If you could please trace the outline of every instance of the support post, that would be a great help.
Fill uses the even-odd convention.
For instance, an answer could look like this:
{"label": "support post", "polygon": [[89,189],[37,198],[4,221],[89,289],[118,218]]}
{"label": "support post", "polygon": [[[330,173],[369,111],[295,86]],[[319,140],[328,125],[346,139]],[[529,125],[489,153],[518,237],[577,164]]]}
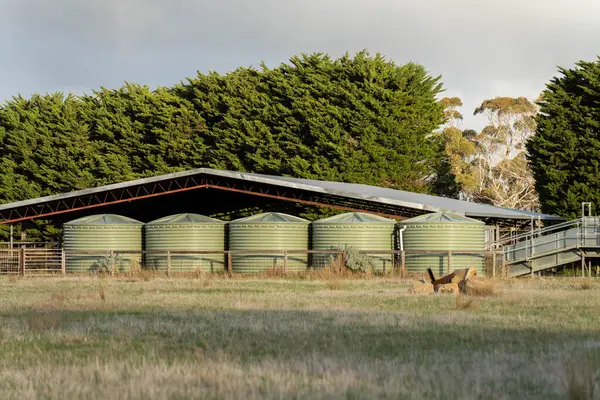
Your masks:
{"label": "support post", "polygon": [[231,251],[227,251],[227,269],[228,273],[232,274],[232,256]]}
{"label": "support post", "polygon": [[533,258],[534,254],[534,242],[533,235],[530,240],[530,257]]}
{"label": "support post", "polygon": [[534,242],[533,244],[534,236],[534,218],[532,215],[530,223],[531,227],[531,230],[530,235],[531,233],[530,242],[530,256],[533,257],[534,249]]}
{"label": "support post", "polygon": [[530,278],[532,278],[533,279],[535,275],[534,272],[533,263],[530,259],[529,263],[530,271]]}
{"label": "support post", "polygon": [[448,274],[452,272],[452,252],[450,251],[448,251],[447,261],[448,265],[448,270],[447,272]]}
{"label": "support post", "polygon": [[21,276],[25,276],[25,248],[23,247],[21,247],[19,251],[19,272]]}
{"label": "support post", "polygon": [[405,256],[405,252],[403,249],[401,252],[401,276],[402,278],[405,270],[405,260],[406,262]]}
{"label": "support post", "polygon": [[167,250],[167,276],[170,276],[171,272],[171,265],[172,267],[171,260],[171,254],[170,250]]}
{"label": "support post", "polygon": [[64,249],[61,249],[61,271],[63,278],[66,274],[66,255]]}
{"label": "support post", "polygon": [[115,257],[114,250],[111,250],[110,252],[110,256],[111,272],[111,276],[114,276],[115,274]]}
{"label": "support post", "polygon": [[582,278],[586,277],[585,276],[585,256],[583,252],[582,253],[581,260],[581,264]]}
{"label": "support post", "polygon": [[283,270],[284,274],[286,273],[288,264],[288,255],[287,250],[284,250],[284,257]]}

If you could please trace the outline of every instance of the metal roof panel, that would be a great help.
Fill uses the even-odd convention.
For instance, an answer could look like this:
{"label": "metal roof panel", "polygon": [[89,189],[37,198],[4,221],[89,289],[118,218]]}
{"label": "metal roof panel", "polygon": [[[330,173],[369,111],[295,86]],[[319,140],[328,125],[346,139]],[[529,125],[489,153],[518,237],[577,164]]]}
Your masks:
{"label": "metal roof panel", "polygon": [[87,189],[0,205],[0,211],[27,206],[33,206],[54,201],[71,199],[149,183],[166,181],[177,178],[207,176],[228,178],[284,187],[337,196],[371,202],[398,206],[424,212],[447,212],[474,218],[488,218],[520,220],[540,219],[550,221],[560,221],[566,219],[556,216],[526,211],[510,209],[484,204],[430,195],[368,185],[295,178],[203,168],[190,170]]}

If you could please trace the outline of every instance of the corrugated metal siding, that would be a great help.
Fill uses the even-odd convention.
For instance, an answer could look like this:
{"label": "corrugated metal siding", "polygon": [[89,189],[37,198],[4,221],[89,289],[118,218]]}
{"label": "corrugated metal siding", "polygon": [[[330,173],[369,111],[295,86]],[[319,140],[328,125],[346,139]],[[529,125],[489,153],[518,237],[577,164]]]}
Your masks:
{"label": "corrugated metal siding", "polygon": [[[404,250],[440,250],[440,254],[406,254],[406,269],[410,272],[422,272],[430,268],[437,274],[447,273],[448,259],[448,251],[471,250],[485,250],[485,224],[459,224],[449,223],[413,224],[408,220],[399,224],[400,229],[406,225],[406,229],[403,233],[403,240]],[[463,268],[474,267],[481,273],[483,272],[484,255],[459,255],[453,254],[451,260],[451,270]]]}
{"label": "corrugated metal siding", "polygon": [[[290,222],[246,222],[242,220],[234,221],[229,224],[229,250],[309,250],[309,221],[303,221],[294,217],[290,218]],[[271,268],[282,268],[284,264],[284,258],[283,254],[265,253],[259,254],[232,254],[232,272],[237,273],[259,273]],[[306,271],[308,264],[308,255],[289,254],[286,271],[291,272]],[[257,220],[273,220],[268,215]],[[256,221],[258,218],[251,218],[252,221]],[[280,219],[280,213],[276,219]]]}
{"label": "corrugated metal siding", "polygon": [[[330,218],[313,222],[312,227],[312,249],[317,250],[324,250],[343,249],[348,246],[360,250],[394,250],[394,239],[395,221],[382,219],[378,223],[364,222],[335,222],[339,221],[370,220],[366,218],[352,218],[347,214],[334,219]],[[392,270],[394,256],[390,255],[368,255],[374,271],[378,272]],[[313,260],[314,267],[324,267],[332,261],[332,256],[314,255]]]}
{"label": "corrugated metal siding", "polygon": [[[145,229],[145,250],[168,250],[173,252],[182,251],[223,251],[225,247],[225,223],[203,223],[201,224],[164,224],[156,225],[146,224]],[[188,272],[198,270],[209,272],[216,272],[225,270],[225,254],[181,255],[171,255],[171,272]],[[145,267],[149,269],[167,271],[167,255],[148,253],[145,259]]]}
{"label": "corrugated metal siding", "polygon": [[[93,225],[89,226],[64,224],[64,248],[67,252],[79,250],[84,251],[105,250],[124,251],[142,251],[142,223],[138,225]],[[67,254],[66,261],[66,272],[82,273],[89,272],[104,266],[110,268],[111,263],[109,255]],[[141,259],[140,254],[130,255],[117,255],[114,262],[116,272],[127,272],[140,267]]]}

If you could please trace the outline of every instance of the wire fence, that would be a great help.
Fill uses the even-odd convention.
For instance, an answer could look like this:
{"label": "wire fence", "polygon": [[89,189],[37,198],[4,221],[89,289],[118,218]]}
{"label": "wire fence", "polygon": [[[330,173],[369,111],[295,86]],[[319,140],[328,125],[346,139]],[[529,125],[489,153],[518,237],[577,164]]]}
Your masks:
{"label": "wire fence", "polygon": [[113,275],[126,274],[133,275],[150,271],[172,275],[194,272],[242,274],[259,274],[269,271],[277,271],[283,274],[293,274],[327,269],[334,272],[351,271],[378,274],[395,274],[406,277],[416,274],[423,274],[429,267],[437,275],[443,275],[457,269],[473,267],[481,274],[491,277],[506,277],[505,263],[502,251],[455,251],[419,250],[404,251],[339,249],[325,250],[246,250],[184,251],[156,250],[148,251],[86,250],[68,251],[58,248],[22,248],[16,249],[0,249],[0,275],[43,276],[60,276],[78,274],[96,274],[100,273]]}

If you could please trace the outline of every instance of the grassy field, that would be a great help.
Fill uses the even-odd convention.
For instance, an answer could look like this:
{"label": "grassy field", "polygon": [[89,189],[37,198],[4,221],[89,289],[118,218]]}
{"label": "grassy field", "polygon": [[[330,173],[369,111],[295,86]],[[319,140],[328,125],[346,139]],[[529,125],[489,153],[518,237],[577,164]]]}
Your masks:
{"label": "grassy field", "polygon": [[526,399],[597,399],[600,361],[600,283],[577,280],[549,280],[529,279],[505,281],[495,296],[458,300],[452,295],[407,296],[408,282],[389,278],[349,279],[231,279],[224,277],[203,277],[186,279],[137,278],[0,279],[0,399],[135,398],[170,399],[195,398],[303,398]]}

